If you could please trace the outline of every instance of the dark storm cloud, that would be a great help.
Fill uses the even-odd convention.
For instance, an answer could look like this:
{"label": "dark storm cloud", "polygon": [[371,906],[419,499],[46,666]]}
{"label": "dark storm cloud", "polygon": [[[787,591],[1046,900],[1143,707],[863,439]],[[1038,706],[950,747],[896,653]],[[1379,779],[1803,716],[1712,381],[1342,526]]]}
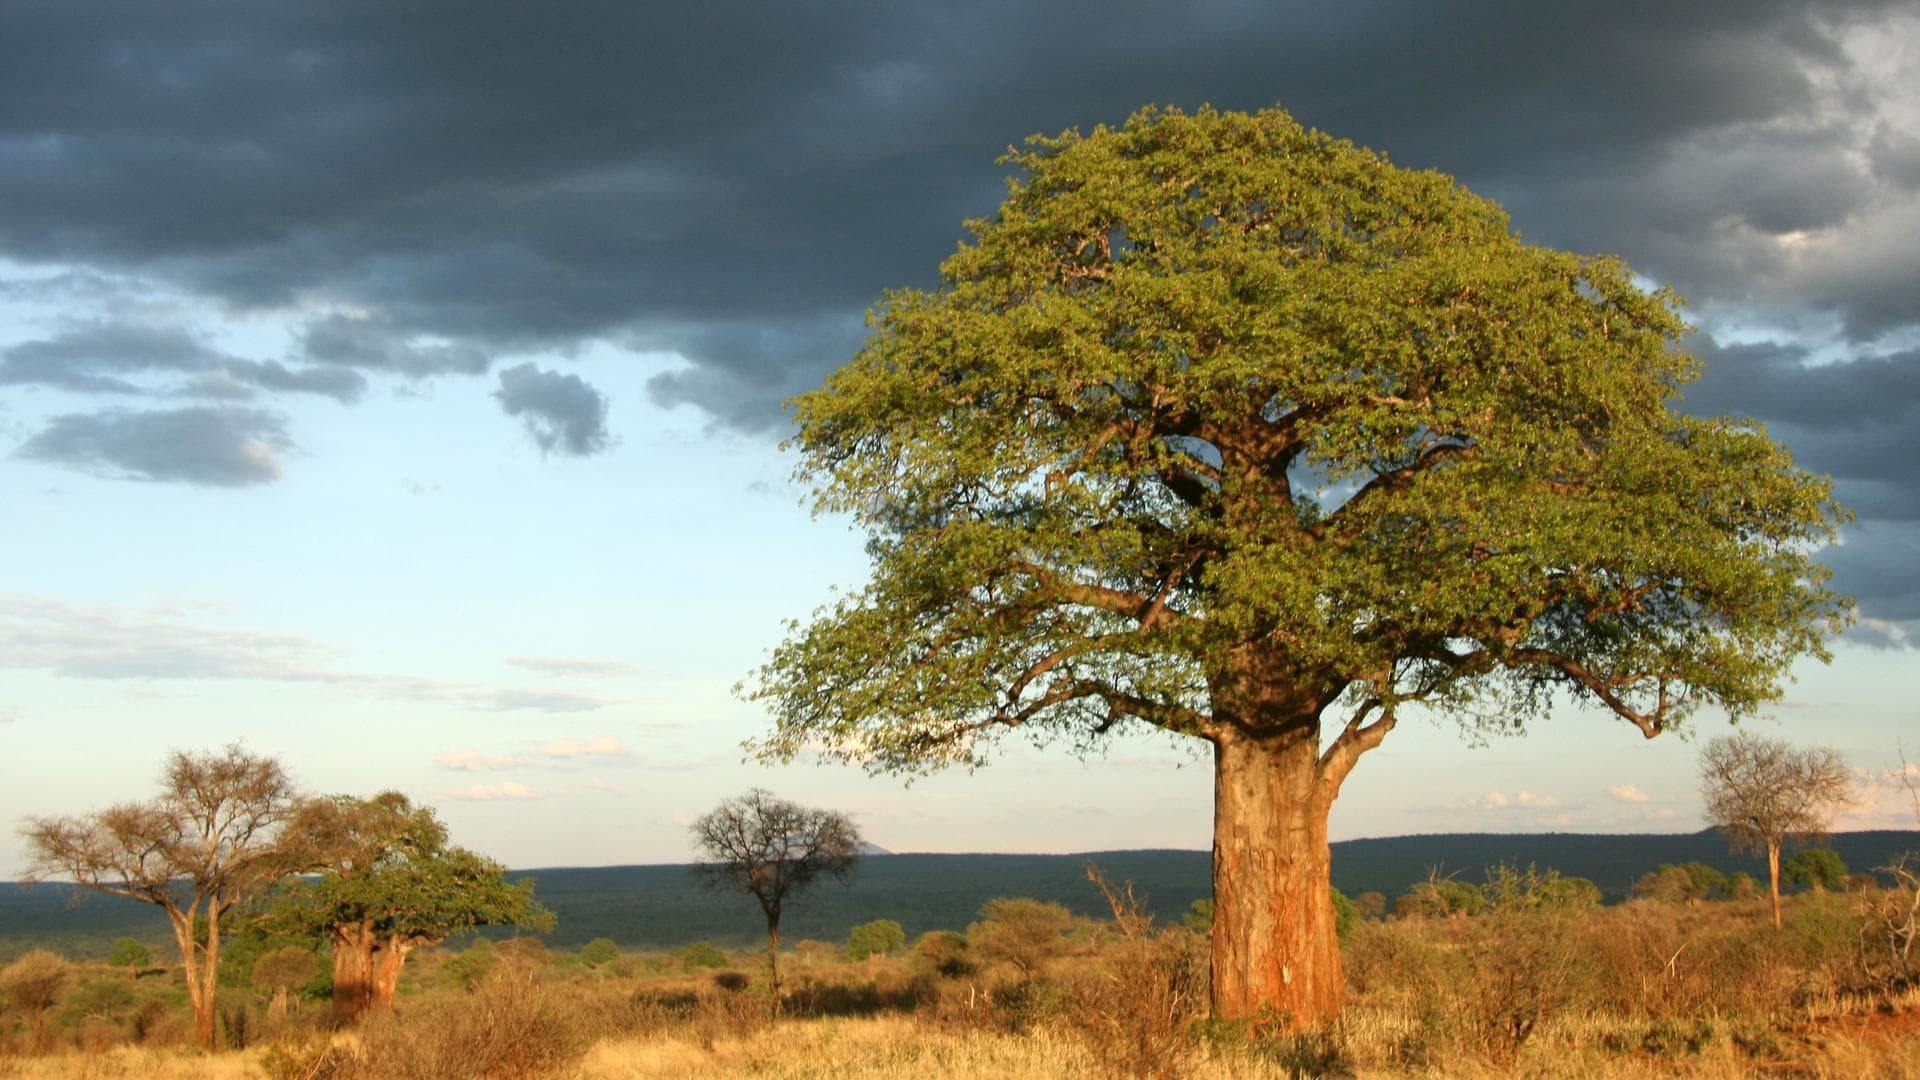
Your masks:
{"label": "dark storm cloud", "polygon": [[[78,325],[50,338],[31,340],[0,350],[0,385],[36,384],[75,392],[149,396],[182,394],[232,399],[250,397],[255,389],[321,394],[346,403],[356,400],[365,389],[365,379],[351,369],[329,366],[289,367],[276,361],[254,361],[226,355],[182,328],[119,322],[103,322]],[[135,376],[156,372],[194,376],[185,383],[162,386],[136,381]]]}
{"label": "dark storm cloud", "polygon": [[117,478],[157,481],[178,481],[207,486],[238,487],[277,480],[281,471],[278,455],[292,446],[281,419],[275,414],[254,409],[229,407],[191,407],[173,410],[135,412],[122,410],[59,416],[15,452],[17,456]]}
{"label": "dark storm cloud", "polygon": [[606,426],[608,403],[604,395],[577,375],[541,369],[529,362],[499,372],[499,388],[494,395],[508,415],[520,418],[542,452],[558,452],[573,456],[587,456],[605,449],[610,441]]}
{"label": "dark storm cloud", "polygon": [[[857,315],[889,286],[929,284],[967,217],[990,214],[1002,191],[994,156],[1029,133],[1118,121],[1147,101],[1250,109],[1281,102],[1307,123],[1386,151],[1400,164],[1441,168],[1506,204],[1530,240],[1585,251],[1611,251],[1698,301],[1812,311],[1837,324],[1863,356],[1920,328],[1920,120],[1902,89],[1920,77],[1895,49],[1865,61],[1849,35],[1901,41],[1920,27],[1907,0],[1751,0],[1736,2],[1266,4],[1229,0],[1182,5],[883,2],[515,5],[263,2],[150,4],[44,0],[10,4],[0,44],[0,256],[95,275],[149,279],[223,305],[309,313],[286,373],[341,370],[406,378],[486,374],[501,356],[600,340],[681,353],[691,365],[654,377],[646,390],[656,404],[690,404],[743,431],[780,430],[780,402],[844,360],[858,341]],[[1867,369],[1767,370],[1742,401],[1882,518],[1918,517],[1912,482],[1871,465],[1885,424],[1856,439],[1832,421],[1854,405],[1893,424],[1920,395],[1903,377],[1872,394]],[[551,444],[566,449],[572,427],[528,411]],[[266,389],[277,374],[226,367],[230,381]],[[200,393],[238,389],[196,373]],[[126,380],[126,372],[96,367],[86,377]]]}

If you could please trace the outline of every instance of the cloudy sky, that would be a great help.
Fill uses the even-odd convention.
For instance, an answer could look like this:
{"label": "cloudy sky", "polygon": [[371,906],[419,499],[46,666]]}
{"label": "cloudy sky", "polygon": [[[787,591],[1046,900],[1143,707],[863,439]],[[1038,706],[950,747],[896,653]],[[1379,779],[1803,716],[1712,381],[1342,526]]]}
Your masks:
{"label": "cloudy sky", "polygon": [[[1687,406],[1759,416],[1859,514],[1829,559],[1863,616],[1829,669],[1810,664],[1762,730],[1837,745],[1866,772],[1892,764],[1902,731],[1919,731],[1910,683],[1920,636],[1920,474],[1911,445],[1920,413],[1920,15],[1898,2],[1271,4],[765,4],[169,3],[9,0],[0,6],[0,804],[0,817],[85,810],[148,792],[163,754],[245,738],[318,791],[402,790],[441,809],[459,840],[522,866],[684,860],[687,818],[752,785],[852,812],[875,842],[899,850],[1065,850],[1209,844],[1210,769],[1174,741],[1139,738],[1091,760],[1014,748],[985,771],[903,784],[832,767],[763,768],[740,757],[766,719],[730,691],[795,618],[863,577],[859,539],[841,521],[809,519],[777,443],[789,429],[780,402],[850,356],[864,310],[888,286],[933,284],[936,264],[1002,193],[1001,151],[1031,133],[1118,122],[1142,103],[1288,108],[1307,123],[1459,179],[1504,203],[1533,242],[1610,253],[1688,295],[1707,372]],[[1356,773],[1334,814],[1336,837],[1461,830],[1698,828],[1691,745],[1572,712],[1526,737],[1473,747],[1443,724],[1403,728]],[[1911,824],[1886,800],[1851,822]],[[21,862],[11,829],[0,840],[0,877]]]}

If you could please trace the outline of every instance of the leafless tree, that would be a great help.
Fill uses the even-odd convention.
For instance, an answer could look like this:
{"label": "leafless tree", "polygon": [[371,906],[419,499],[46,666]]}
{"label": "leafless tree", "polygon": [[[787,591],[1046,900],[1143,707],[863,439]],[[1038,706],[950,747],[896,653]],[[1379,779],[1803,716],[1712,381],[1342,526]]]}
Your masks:
{"label": "leafless tree", "polygon": [[1800,747],[1744,732],[1710,740],[1700,754],[1700,775],[1707,819],[1726,834],[1736,851],[1764,852],[1768,860],[1773,919],[1777,930],[1782,924],[1779,887],[1781,848],[1786,841],[1805,842],[1823,836],[1834,814],[1854,802],[1854,776],[1837,750],[1823,746]]}
{"label": "leafless tree", "polygon": [[[84,816],[29,817],[20,830],[31,856],[27,881],[65,876],[84,888],[159,905],[168,915],[180,952],[198,1043],[211,1047],[215,1036],[215,990],[220,944],[220,917],[299,865],[297,858],[277,844],[279,830],[298,802],[293,784],[277,760],[250,753],[236,742],[220,752],[171,754],[162,773],[161,793],[150,801],[125,803]],[[204,935],[196,937],[195,919],[204,919]]]}
{"label": "leafless tree", "polygon": [[739,891],[755,898],[767,919],[772,1010],[779,1011],[779,924],[784,906],[802,895],[824,874],[845,883],[850,880],[859,855],[860,835],[850,819],[842,813],[806,807],[774,797],[769,791],[756,788],[698,818],[691,827],[694,844],[709,860],[692,866],[695,879],[714,891]]}

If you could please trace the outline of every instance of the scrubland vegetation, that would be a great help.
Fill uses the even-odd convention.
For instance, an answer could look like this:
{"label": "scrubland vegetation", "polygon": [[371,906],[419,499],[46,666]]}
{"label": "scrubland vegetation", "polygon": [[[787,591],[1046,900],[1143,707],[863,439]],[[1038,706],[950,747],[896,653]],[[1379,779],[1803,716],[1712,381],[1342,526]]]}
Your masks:
{"label": "scrubland vegetation", "polygon": [[1304,1075],[1801,1076],[1920,1076],[1920,989],[1915,983],[1913,881],[1788,896],[1783,929],[1774,930],[1767,897],[1734,885],[1678,888],[1705,868],[1667,867],[1649,873],[1641,898],[1604,908],[1577,880],[1530,868],[1500,867],[1477,884],[1434,878],[1396,899],[1340,905],[1349,1002],[1339,1022],[1316,1034],[1282,1034],[1283,1025],[1207,1023],[1206,908],[1156,923],[1123,884],[1094,883],[1111,897],[1112,918],[1085,920],[1054,904],[1012,897],[987,905],[966,932],[933,931],[909,942],[878,920],[840,942],[798,941],[784,951],[782,1016],[770,1017],[765,954],[693,943],[672,952],[631,952],[605,939],[562,953],[531,937],[422,950],[401,981],[395,1010],[343,1029],[331,1020],[325,965],[279,1009],[274,1000],[298,965],[237,940],[219,987],[220,1051],[194,1052],[183,976],[120,947],[121,965],[76,963],[42,950],[23,954],[0,970],[0,1078],[188,1076],[317,1080],[452,1078],[1043,1076],[1263,1077]]}

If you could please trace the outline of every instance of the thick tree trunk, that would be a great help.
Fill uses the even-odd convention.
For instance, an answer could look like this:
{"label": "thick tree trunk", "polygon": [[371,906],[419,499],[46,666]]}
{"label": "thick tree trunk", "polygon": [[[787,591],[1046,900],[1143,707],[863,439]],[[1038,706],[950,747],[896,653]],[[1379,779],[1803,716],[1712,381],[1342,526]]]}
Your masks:
{"label": "thick tree trunk", "polygon": [[341,1024],[354,1023],[371,1008],[373,1001],[373,951],[375,940],[370,929],[358,923],[333,927],[329,935],[332,948],[333,972],[332,1005],[334,1019]]}
{"label": "thick tree trunk", "polygon": [[1270,738],[1257,738],[1242,731],[1229,731],[1215,737],[1215,832],[1213,854],[1214,915],[1211,946],[1211,1001],[1214,1018],[1279,1024],[1294,1029],[1316,1028],[1336,1017],[1344,999],[1344,988],[1331,899],[1330,860],[1326,823],[1332,793],[1321,781],[1316,723],[1297,725]]}
{"label": "thick tree trunk", "polygon": [[1770,878],[1770,893],[1774,926],[1777,931],[1783,928],[1780,888],[1780,843],[1769,840],[1767,848]]}
{"label": "thick tree trunk", "polygon": [[393,1007],[397,986],[404,964],[414,945],[398,938],[389,938],[381,943],[373,958],[371,986],[371,1009],[378,1011],[390,1011]]}

